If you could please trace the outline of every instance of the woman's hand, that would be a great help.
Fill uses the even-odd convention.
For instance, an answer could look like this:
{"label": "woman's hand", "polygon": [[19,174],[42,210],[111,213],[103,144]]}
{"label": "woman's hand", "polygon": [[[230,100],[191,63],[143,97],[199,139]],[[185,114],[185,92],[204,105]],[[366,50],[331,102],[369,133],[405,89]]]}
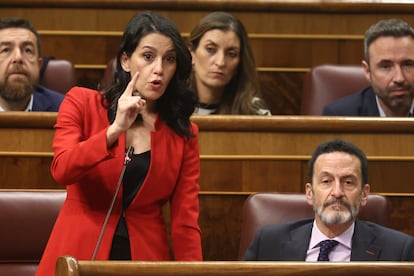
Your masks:
{"label": "woman's hand", "polygon": [[135,121],[139,113],[140,113],[144,110],[146,103],[145,99],[144,99],[136,93],[135,86],[138,79],[139,73],[137,72],[132,78],[125,90],[119,98],[118,103],[115,119],[108,129],[107,134],[107,138],[108,146],[112,145],[120,135],[128,129]]}

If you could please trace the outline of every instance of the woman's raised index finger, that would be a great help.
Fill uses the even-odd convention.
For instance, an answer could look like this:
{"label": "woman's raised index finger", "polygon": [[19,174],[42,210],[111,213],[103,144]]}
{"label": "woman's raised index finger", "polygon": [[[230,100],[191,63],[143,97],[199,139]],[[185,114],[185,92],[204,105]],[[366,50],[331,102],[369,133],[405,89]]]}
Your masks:
{"label": "woman's raised index finger", "polygon": [[138,73],[137,71],[131,79],[124,92],[125,95],[128,96],[132,96],[133,92],[135,89],[135,85],[137,81],[139,75],[139,71]]}

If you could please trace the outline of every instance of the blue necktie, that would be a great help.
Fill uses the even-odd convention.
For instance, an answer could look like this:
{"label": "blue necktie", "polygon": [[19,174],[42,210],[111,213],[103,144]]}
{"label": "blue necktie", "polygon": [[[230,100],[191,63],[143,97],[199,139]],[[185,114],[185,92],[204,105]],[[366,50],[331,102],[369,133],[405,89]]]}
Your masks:
{"label": "blue necktie", "polygon": [[318,261],[329,261],[329,254],[332,249],[338,244],[338,241],[332,240],[325,240],[319,243],[320,247],[320,252],[318,257]]}

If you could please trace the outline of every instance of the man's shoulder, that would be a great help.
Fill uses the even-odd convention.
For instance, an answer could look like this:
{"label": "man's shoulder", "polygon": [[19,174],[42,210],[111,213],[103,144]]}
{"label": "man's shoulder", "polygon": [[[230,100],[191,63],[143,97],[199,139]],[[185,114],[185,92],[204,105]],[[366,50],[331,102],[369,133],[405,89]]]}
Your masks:
{"label": "man's shoulder", "polygon": [[356,116],[361,115],[361,110],[366,108],[366,105],[376,105],[375,98],[375,94],[372,87],[370,86],[355,93],[338,99],[332,102],[325,106],[323,111],[323,115],[328,115],[351,116]]}
{"label": "man's shoulder", "polygon": [[356,227],[356,231],[369,231],[379,239],[382,240],[388,239],[392,241],[402,240],[414,242],[414,237],[410,235],[400,231],[381,225],[369,221],[357,220]]}
{"label": "man's shoulder", "polygon": [[34,95],[42,95],[46,97],[52,98],[59,99],[63,100],[64,96],[64,94],[58,92],[43,86],[37,86],[34,92]]}
{"label": "man's shoulder", "polygon": [[47,88],[42,86],[37,86],[33,94],[33,102],[32,111],[42,111],[57,112],[64,98],[64,95],[60,93]]}

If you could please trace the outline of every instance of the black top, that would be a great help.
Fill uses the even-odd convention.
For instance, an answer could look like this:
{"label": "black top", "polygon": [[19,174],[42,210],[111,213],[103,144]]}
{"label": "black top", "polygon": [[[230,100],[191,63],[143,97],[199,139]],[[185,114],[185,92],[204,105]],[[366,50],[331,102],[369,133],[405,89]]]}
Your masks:
{"label": "black top", "polygon": [[[128,207],[138,192],[147,174],[149,168],[150,162],[150,151],[148,151],[138,154],[133,154],[129,163],[127,164],[123,178],[123,211],[125,211]],[[117,236],[128,238],[128,233],[125,220],[123,214],[119,221],[115,234]]]}
{"label": "black top", "polygon": [[148,171],[150,163],[150,151],[148,151],[138,154],[134,154],[131,156],[131,160],[127,165],[123,179],[123,210],[125,210],[130,204],[142,185],[143,181],[144,181]]}

